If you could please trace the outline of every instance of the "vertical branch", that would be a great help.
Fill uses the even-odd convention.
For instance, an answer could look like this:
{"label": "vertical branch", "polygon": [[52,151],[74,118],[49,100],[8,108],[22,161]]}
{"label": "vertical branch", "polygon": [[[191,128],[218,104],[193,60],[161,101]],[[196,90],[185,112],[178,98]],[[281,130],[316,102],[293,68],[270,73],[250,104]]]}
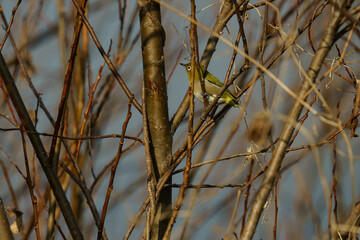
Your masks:
{"label": "vertical branch", "polygon": [[150,227],[152,224],[154,219],[154,215],[156,210],[156,181],[154,171],[154,167],[153,167],[151,154],[150,145],[148,122],[146,111],[145,92],[144,86],[143,84],[142,91],[142,97],[143,105],[142,103],[143,115],[143,122],[144,142],[145,156],[146,160],[147,178],[147,185],[149,197],[148,197],[150,204],[150,205],[147,212],[146,229],[145,228],[146,234],[146,239],[150,239]]}
{"label": "vertical branch", "polygon": [[[190,172],[192,156],[193,144],[193,132],[194,110],[194,91],[195,71],[199,71],[196,67],[196,62],[198,62],[198,54],[197,27],[195,23],[191,21],[190,30],[191,58],[191,70],[190,84],[188,94],[190,100],[189,111],[188,129],[187,142],[187,156],[185,169],[183,175],[183,183],[180,189],[178,197],[176,201],[172,215],[165,234],[164,239],[169,239],[171,230],[174,224],[179,211],[182,205],[185,196],[185,192],[188,186],[190,177]],[[191,0],[191,18],[196,21],[196,9],[195,0]],[[198,77],[200,74],[198,72]],[[203,102],[206,104],[206,101]]]}
{"label": "vertical branch", "polygon": [[[55,152],[55,148],[57,144],[57,137],[59,134],[64,115],[65,113],[67,101],[69,95],[71,83],[72,76],[74,68],[75,60],[80,37],[81,30],[83,25],[83,21],[81,19],[80,14],[78,14],[78,20],[74,32],[70,55],[66,72],[63,88],[57,119],[55,125],[54,135],[49,153],[48,164],[54,164],[52,163],[54,156]],[[87,1],[83,0],[81,6],[83,10]]]}
{"label": "vertical branch", "polygon": [[[337,238],[336,237],[336,232],[338,231],[334,226],[338,225],[337,224],[337,216],[336,212],[337,208],[336,189],[337,185],[336,173],[337,167],[337,154],[336,150],[337,144],[337,136],[334,137],[333,148],[333,160],[332,175],[331,188],[331,192],[329,198],[328,219],[328,224],[329,236],[333,239]],[[332,213],[334,213],[334,218],[331,217]],[[334,209],[333,206],[333,197],[334,199]],[[333,222],[332,218],[333,219],[335,220]]]}
{"label": "vertical branch", "polygon": [[275,214],[274,218],[273,235],[273,239],[276,240],[277,238],[277,230],[278,214],[278,198],[277,187],[279,178],[276,178],[275,183],[273,188],[274,190],[274,205],[275,211],[274,216]]}
{"label": "vertical branch", "polygon": [[[146,109],[150,147],[154,176],[157,183],[170,167],[170,161],[172,154],[172,138],[170,132],[170,127],[168,114],[167,95],[165,74],[163,49],[165,42],[165,33],[161,23],[160,5],[154,1],[148,0],[138,0],[140,21],[143,66],[144,74],[144,81]],[[150,239],[162,239],[165,233],[171,214],[171,188],[165,188],[160,192],[156,208],[155,217],[151,227],[151,234]],[[171,177],[167,182],[171,184]]]}
{"label": "vertical branch", "polygon": [[66,15],[63,0],[57,0],[57,8],[59,20],[58,27],[58,36],[60,48],[62,72],[65,71],[66,63],[66,45],[67,47],[66,40]]}
{"label": "vertical branch", "polygon": [[[80,15],[78,15],[77,22],[74,32],[72,46],[64,81],[60,104],[57,118],[54,127],[54,136],[51,145],[48,159],[48,163],[53,169],[56,174],[59,156],[61,148],[61,139],[55,136],[62,136],[64,128],[65,113],[68,99],[75,62],[80,36],[81,31],[83,24],[80,18]],[[54,239],[54,232],[55,212],[56,206],[54,197],[50,195],[49,208],[48,226],[46,239]],[[82,7],[84,8],[86,4],[87,0],[82,0]],[[59,31],[61,32],[63,26],[59,25]],[[61,6],[58,11],[61,11]]]}
{"label": "vertical branch", "polygon": [[33,188],[33,183],[32,183],[30,171],[28,158],[27,156],[26,143],[23,130],[22,132],[21,130],[21,137],[23,146],[23,150],[25,162],[26,174],[25,178],[26,182],[31,198],[32,205],[33,207],[34,221],[33,223],[36,234],[37,239],[41,239],[40,231],[39,226],[39,220],[38,205],[37,203],[38,201],[34,193]]}
{"label": "vertical branch", "polygon": [[[330,190],[331,190],[329,198],[328,217],[328,227],[329,235],[332,239],[336,239],[336,234],[338,230],[336,226],[337,226],[338,222],[337,213],[337,190],[336,192],[337,186],[337,178],[336,174],[337,170],[337,164],[338,160],[337,155],[337,136],[334,137],[333,146],[333,161],[331,186]],[[340,114],[340,101],[338,101],[337,106],[337,116],[335,117],[339,118]],[[333,219],[332,217],[332,212],[334,215]],[[334,200],[334,205],[333,202],[333,198]]]}
{"label": "vertical branch", "polygon": [[[265,49],[267,36],[268,30],[268,5],[266,5],[265,8],[263,23],[262,35],[259,48],[259,63],[262,65],[264,65],[263,57]],[[263,105],[265,112],[268,108],[268,106],[266,98],[265,84],[265,80],[264,76],[263,71],[259,71],[259,76],[261,80],[261,89]]]}
{"label": "vertical branch", "polygon": [[227,231],[225,235],[224,240],[230,239],[231,234],[233,233],[234,223],[236,216],[239,205],[241,194],[242,192],[240,188],[237,192],[237,196],[235,204],[231,218]]}
{"label": "vertical branch", "polygon": [[247,160],[250,161],[249,170],[249,172],[247,176],[247,181],[248,185],[246,189],[246,192],[244,196],[244,207],[242,219],[242,223],[241,228],[240,235],[242,234],[245,224],[246,217],[248,208],[248,202],[250,195],[251,184],[251,180],[254,163],[254,156],[249,156]]}

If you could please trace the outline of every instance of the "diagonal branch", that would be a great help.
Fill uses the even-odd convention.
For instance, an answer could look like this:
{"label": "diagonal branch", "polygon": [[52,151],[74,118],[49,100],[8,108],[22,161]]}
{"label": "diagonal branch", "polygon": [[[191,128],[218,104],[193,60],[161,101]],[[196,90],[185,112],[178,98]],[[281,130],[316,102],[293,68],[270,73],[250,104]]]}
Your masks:
{"label": "diagonal branch", "polygon": [[[243,232],[240,239],[252,239],[253,236],[260,217],[275,180],[278,175],[281,164],[285,155],[288,144],[293,133],[298,118],[303,108],[303,105],[300,101],[296,100],[293,105],[288,115],[288,118],[280,136],[280,139],[270,160],[270,164],[259,189],[256,196]],[[304,80],[300,91],[298,95],[301,100],[305,101],[308,97],[308,93],[319,72],[324,61],[334,42],[337,31],[339,27],[342,16],[341,12],[347,2],[346,0],[342,0],[339,4],[334,6],[334,10],[328,27],[317,51],[311,63]]]}
{"label": "diagonal branch", "polygon": [[[52,168],[47,162],[48,156],[38,134],[27,134],[33,146],[35,152],[42,168],[46,176],[60,208],[73,239],[83,239],[83,237],[73,213],[72,209],[63,189],[55,173]],[[36,132],[36,130],[33,124],[26,108],[18,90],[7,67],[4,59],[2,54],[0,52],[0,75],[6,87],[10,97],[21,120],[22,124],[27,131]]]}
{"label": "diagonal branch", "polygon": [[109,69],[113,74],[125,93],[134,105],[139,112],[142,113],[142,109],[141,106],[130,91],[122,78],[118,72],[115,66],[107,55],[104,49],[101,45],[93,29],[87,19],[84,13],[79,4],[76,0],[72,0],[77,10],[80,15],[83,22],[90,34],[92,38],[100,53],[104,59]]}

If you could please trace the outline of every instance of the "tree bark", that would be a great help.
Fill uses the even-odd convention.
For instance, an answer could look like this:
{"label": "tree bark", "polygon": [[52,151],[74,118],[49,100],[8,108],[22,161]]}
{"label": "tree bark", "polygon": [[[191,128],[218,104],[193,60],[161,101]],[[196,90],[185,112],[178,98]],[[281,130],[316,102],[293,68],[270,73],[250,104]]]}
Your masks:
{"label": "tree bark", "polygon": [[[172,152],[172,138],[170,132],[170,128],[168,112],[166,83],[165,74],[163,46],[165,42],[165,34],[161,24],[160,4],[147,0],[139,0],[141,37],[145,95],[146,115],[148,130],[149,142],[153,168],[153,177],[156,183],[165,173],[169,169]],[[170,188],[166,188],[159,194],[155,209],[154,221],[152,223],[150,232],[151,236],[150,239],[162,239],[171,215],[171,203],[172,201]],[[172,183],[170,178],[169,183]]]}

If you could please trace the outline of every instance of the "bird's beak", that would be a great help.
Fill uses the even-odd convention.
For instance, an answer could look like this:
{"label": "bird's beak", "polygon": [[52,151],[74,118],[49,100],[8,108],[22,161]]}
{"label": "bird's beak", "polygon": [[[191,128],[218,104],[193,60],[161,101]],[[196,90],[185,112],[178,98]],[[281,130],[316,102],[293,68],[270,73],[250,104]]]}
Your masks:
{"label": "bird's beak", "polygon": [[183,63],[179,63],[180,65],[185,66],[187,65]]}

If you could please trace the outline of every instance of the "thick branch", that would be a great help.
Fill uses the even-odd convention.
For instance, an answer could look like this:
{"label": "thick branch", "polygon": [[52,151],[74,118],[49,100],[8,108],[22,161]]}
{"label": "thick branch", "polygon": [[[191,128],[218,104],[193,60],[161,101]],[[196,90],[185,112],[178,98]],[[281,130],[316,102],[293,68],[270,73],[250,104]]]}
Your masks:
{"label": "thick branch", "polygon": [[[150,142],[150,151],[154,173],[155,183],[164,175],[169,168],[172,151],[172,138],[170,132],[170,127],[168,113],[167,97],[163,48],[165,41],[165,33],[161,23],[160,4],[149,0],[139,0],[138,2],[140,9],[140,21],[144,78],[146,113],[148,128],[148,134]],[[171,189],[163,189],[160,193],[158,201],[156,205],[155,219],[151,227],[151,239],[162,239],[171,214]]]}

